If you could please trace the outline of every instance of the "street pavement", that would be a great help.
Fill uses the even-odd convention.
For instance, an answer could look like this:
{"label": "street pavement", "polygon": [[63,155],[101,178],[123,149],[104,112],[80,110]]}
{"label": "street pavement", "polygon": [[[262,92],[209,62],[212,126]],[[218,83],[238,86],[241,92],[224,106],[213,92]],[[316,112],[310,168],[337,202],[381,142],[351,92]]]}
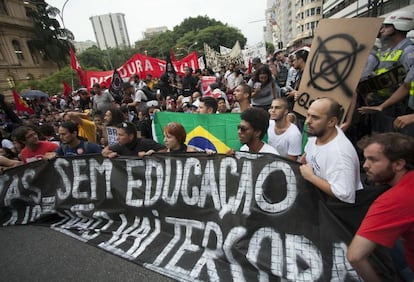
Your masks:
{"label": "street pavement", "polygon": [[28,225],[30,226],[22,226],[0,227],[0,281],[6,281],[10,282],[17,281],[92,281],[128,281],[169,282],[174,280],[154,272],[146,269],[141,266],[102,250],[77,240],[46,227]]}

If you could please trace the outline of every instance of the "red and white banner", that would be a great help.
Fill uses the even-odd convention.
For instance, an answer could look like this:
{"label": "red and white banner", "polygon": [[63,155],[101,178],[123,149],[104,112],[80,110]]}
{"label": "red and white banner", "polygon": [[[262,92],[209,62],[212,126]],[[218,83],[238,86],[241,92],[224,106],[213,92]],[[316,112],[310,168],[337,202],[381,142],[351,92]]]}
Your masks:
{"label": "red and white banner", "polygon": [[212,92],[210,86],[211,84],[216,82],[217,80],[218,79],[214,76],[203,76],[201,77],[202,95],[205,96],[211,96],[212,94]]}
{"label": "red and white banner", "polygon": [[[117,69],[120,74],[122,78],[129,78],[134,74],[138,74],[141,78],[145,78],[146,74],[151,74],[155,78],[159,78],[165,71],[166,61],[157,58],[151,57],[141,54],[136,54],[128,60],[124,65]],[[105,82],[112,77],[114,71],[85,71],[86,85],[87,88],[92,88],[93,83],[100,83]],[[173,61],[174,68],[178,74],[184,74],[184,67],[187,66],[191,67],[193,70],[199,68],[197,53],[193,52],[184,58],[178,61]]]}

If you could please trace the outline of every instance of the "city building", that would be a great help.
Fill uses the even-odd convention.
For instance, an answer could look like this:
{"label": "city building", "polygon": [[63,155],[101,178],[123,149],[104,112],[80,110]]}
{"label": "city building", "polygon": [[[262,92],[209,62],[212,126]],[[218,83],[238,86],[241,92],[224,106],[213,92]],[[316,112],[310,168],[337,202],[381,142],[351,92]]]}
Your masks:
{"label": "city building", "polygon": [[146,30],[143,33],[143,38],[146,39],[147,39],[152,36],[161,33],[165,32],[169,29],[165,26],[160,26],[162,27],[156,27],[144,29]]}
{"label": "city building", "polygon": [[305,45],[311,45],[319,21],[323,18],[343,18],[366,17],[385,17],[391,12],[402,9],[406,11],[414,11],[414,0],[403,0],[399,1],[385,0],[288,0],[268,0],[265,12],[266,22],[265,32],[264,36],[266,41],[273,43],[276,49],[286,49],[290,51]]}
{"label": "city building", "polygon": [[28,9],[31,9],[31,6],[20,0],[0,0],[0,89],[0,93],[4,94],[8,100],[12,100],[12,94],[11,89],[17,82],[43,78],[58,70],[57,65],[53,62],[45,60],[40,52],[30,44],[30,41],[35,38],[34,26],[32,21],[27,15]]}
{"label": "city building", "polygon": [[72,42],[76,50],[76,53],[79,54],[86,50],[87,49],[94,46],[97,46],[97,43],[93,41],[89,40],[85,41],[76,41]]}
{"label": "city building", "polygon": [[94,16],[90,17],[95,36],[97,43],[98,49],[105,50],[109,48],[130,48],[130,41],[126,24],[125,19],[125,14],[121,13],[111,13],[106,15]]}
{"label": "city building", "polygon": [[287,47],[295,49],[301,47],[305,45],[311,45],[316,28],[319,21],[322,17],[322,12],[323,0],[295,0],[296,12],[295,23],[296,29],[296,34],[294,38],[289,42]]}
{"label": "city building", "polygon": [[342,18],[365,17],[377,17],[382,16],[384,17],[388,14],[394,11],[402,9],[406,11],[414,11],[414,0],[402,0],[398,1],[386,0],[331,0],[325,0],[323,6],[323,18]]}
{"label": "city building", "polygon": [[288,43],[294,38],[296,34],[295,21],[295,11],[296,7],[293,1],[289,0],[272,0],[268,2],[268,7],[266,11],[267,24],[268,30],[271,30],[272,37],[272,41],[269,41],[274,44],[276,49],[281,49],[286,48]]}

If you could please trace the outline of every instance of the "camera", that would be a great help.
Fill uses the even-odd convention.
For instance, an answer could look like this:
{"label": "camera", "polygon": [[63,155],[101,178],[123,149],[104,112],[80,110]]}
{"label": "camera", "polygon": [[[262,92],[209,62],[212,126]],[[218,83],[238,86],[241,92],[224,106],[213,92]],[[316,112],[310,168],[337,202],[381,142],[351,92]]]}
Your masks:
{"label": "camera", "polygon": [[293,88],[289,86],[285,87],[282,87],[281,89],[281,93],[283,96],[287,96],[292,89],[293,91]]}

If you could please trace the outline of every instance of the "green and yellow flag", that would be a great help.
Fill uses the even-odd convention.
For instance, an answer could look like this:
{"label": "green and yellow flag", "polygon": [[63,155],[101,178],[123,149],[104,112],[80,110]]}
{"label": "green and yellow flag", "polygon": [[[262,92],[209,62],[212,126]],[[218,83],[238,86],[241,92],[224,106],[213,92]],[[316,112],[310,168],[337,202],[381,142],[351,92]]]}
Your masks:
{"label": "green and yellow flag", "polygon": [[226,153],[229,149],[239,150],[241,146],[238,136],[237,126],[240,121],[240,114],[236,113],[220,114],[196,114],[169,112],[157,112],[154,118],[154,124],[153,128],[155,132],[154,137],[159,143],[164,144],[163,128],[170,122],[177,122],[183,125],[187,133],[186,144],[205,150],[206,149],[210,149],[215,151],[218,153]]}

